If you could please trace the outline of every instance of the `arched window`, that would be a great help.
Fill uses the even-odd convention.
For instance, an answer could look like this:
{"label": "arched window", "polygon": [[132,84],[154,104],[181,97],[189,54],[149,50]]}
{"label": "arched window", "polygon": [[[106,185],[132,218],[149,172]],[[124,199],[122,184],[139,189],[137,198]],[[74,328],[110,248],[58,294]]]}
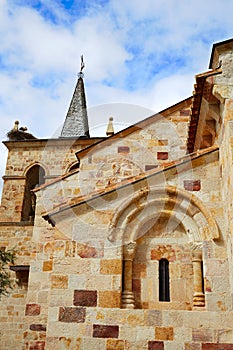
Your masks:
{"label": "arched window", "polygon": [[33,221],[35,216],[35,209],[36,199],[35,195],[31,190],[44,183],[45,181],[45,173],[44,169],[40,166],[39,165],[35,165],[29,169],[26,175],[25,191],[24,192],[23,206],[21,220],[24,221]]}
{"label": "arched window", "polygon": [[168,302],[170,301],[170,295],[169,276],[169,261],[166,259],[161,259],[159,262],[159,301],[163,301]]}

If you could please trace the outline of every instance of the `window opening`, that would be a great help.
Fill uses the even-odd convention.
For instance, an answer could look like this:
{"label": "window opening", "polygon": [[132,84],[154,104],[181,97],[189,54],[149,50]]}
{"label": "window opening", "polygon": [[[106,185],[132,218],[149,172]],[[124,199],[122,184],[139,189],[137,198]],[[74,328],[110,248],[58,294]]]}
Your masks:
{"label": "window opening", "polygon": [[34,221],[35,214],[36,198],[35,194],[31,191],[34,189],[38,186],[42,185],[45,181],[45,173],[44,169],[40,166],[36,165],[31,168],[28,171],[26,175],[26,180],[24,196],[23,204],[22,217],[21,216],[22,221]]}
{"label": "window opening", "polygon": [[161,259],[159,262],[159,301],[164,301],[169,302],[170,300],[170,295],[169,276],[169,261],[166,259]]}

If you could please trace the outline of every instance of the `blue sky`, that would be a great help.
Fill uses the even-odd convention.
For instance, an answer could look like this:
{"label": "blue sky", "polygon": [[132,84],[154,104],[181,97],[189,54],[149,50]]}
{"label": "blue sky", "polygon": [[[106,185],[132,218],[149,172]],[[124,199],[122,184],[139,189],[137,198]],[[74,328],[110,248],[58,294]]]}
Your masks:
{"label": "blue sky", "polygon": [[[194,75],[207,70],[212,44],[233,37],[233,2],[226,0],[208,0],[204,2],[200,0],[126,0],[122,2],[118,0],[40,0],[1,0],[0,5],[0,139],[6,139],[6,134],[12,127],[17,118],[21,125],[26,125],[31,133],[40,138],[47,138],[56,135],[56,131],[63,123],[75,85],[80,65],[80,57],[83,53],[86,66],[84,71],[87,102],[92,111],[89,120],[92,136],[98,125],[106,124],[110,112],[116,123],[121,126],[138,121],[152,111],[157,112],[191,95],[193,90]],[[141,113],[123,113],[116,108],[117,103],[139,105]],[[0,173],[4,174],[4,165],[7,153],[5,147],[0,145]],[[108,104],[108,109],[100,109],[103,114],[95,113],[95,106]]]}

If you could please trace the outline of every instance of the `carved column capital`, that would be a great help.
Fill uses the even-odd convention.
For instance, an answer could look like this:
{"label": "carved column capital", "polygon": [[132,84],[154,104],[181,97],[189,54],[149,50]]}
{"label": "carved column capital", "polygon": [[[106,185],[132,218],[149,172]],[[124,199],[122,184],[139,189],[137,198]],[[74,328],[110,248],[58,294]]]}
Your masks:
{"label": "carved column capital", "polygon": [[133,261],[136,249],[136,242],[131,242],[123,246],[123,259],[126,260]]}

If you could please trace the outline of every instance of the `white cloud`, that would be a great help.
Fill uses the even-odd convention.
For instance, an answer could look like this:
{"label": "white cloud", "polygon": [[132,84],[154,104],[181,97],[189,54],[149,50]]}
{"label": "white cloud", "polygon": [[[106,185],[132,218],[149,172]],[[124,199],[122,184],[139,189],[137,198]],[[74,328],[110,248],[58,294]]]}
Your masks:
{"label": "white cloud", "polygon": [[[32,6],[33,1],[1,0],[0,5],[0,35],[1,39],[0,54],[0,139],[6,139],[5,135],[12,127],[16,119],[28,127],[30,132],[41,138],[50,136],[63,122],[73,91],[80,64],[80,55],[84,54],[86,65],[85,72],[85,81],[87,98],[89,107],[101,104],[119,102],[140,105],[156,112],[191,95],[193,88],[193,75],[207,69],[211,43],[229,38],[233,30],[232,14],[233,10],[233,2],[222,0],[220,6],[217,0],[196,1],[150,0],[129,0],[122,2],[115,0],[97,2],[96,3],[75,1],[71,12],[65,10],[61,0],[43,0],[44,12]],[[127,118],[116,112],[117,124],[137,122],[139,117],[132,113]],[[6,150],[1,144],[0,149],[0,173],[4,173]],[[100,121],[98,116],[98,122],[104,123],[111,111],[104,109],[106,113]],[[90,125],[96,125],[97,117],[90,115]],[[80,7],[85,3],[85,9]]]}

